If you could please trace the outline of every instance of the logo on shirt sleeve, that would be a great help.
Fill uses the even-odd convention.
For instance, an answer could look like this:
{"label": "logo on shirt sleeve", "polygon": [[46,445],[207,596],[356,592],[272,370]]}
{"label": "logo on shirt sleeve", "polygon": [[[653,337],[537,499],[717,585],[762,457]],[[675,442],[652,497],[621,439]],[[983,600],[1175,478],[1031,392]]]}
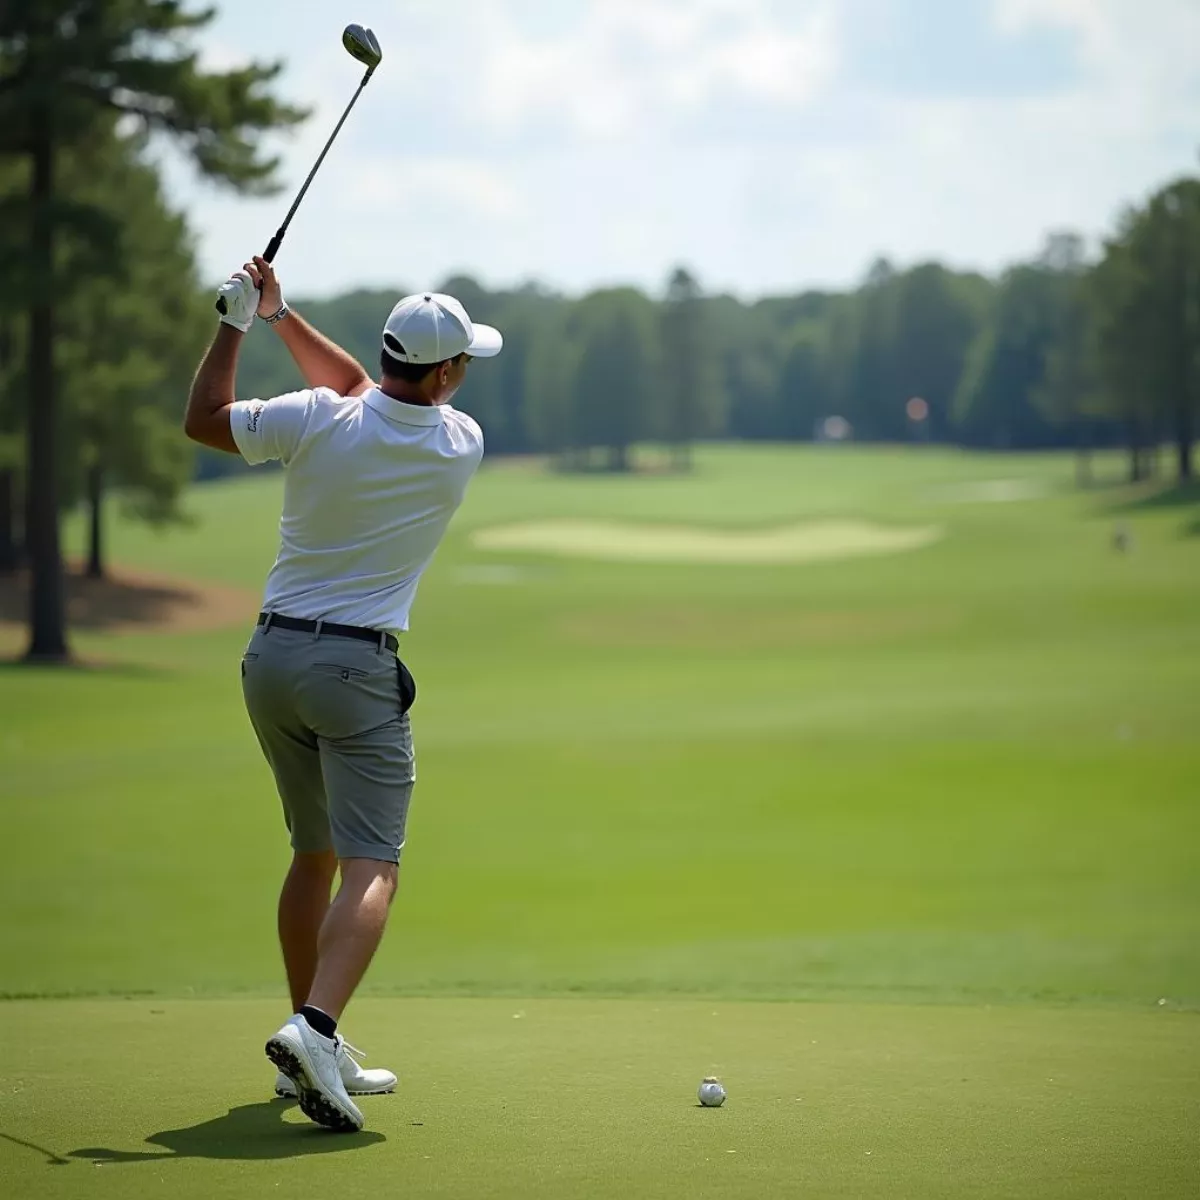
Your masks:
{"label": "logo on shirt sleeve", "polygon": [[248,410],[247,419],[247,430],[252,433],[257,433],[261,415],[265,407],[264,402],[254,402]]}

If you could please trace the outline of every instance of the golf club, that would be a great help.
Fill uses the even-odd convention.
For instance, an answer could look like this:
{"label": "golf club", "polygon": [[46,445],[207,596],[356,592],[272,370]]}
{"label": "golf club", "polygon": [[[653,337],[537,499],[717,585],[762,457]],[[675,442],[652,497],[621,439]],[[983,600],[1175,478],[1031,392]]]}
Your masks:
{"label": "golf club", "polygon": [[[345,29],[342,36],[343,47],[358,61],[368,67],[366,73],[294,201],[281,226],[271,240],[262,257],[272,263],[283,241],[289,226],[316,174],[362,92],[382,60],[382,52],[378,39],[371,29],[355,24],[349,24]],[[226,310],[225,300],[220,297],[216,303],[217,311],[224,314]]]}

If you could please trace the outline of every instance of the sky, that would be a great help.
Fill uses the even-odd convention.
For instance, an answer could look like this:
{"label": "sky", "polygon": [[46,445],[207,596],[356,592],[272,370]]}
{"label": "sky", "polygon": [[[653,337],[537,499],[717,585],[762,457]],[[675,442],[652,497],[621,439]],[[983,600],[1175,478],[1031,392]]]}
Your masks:
{"label": "sky", "polygon": [[751,296],[854,286],[879,255],[902,267],[928,259],[992,273],[1035,254],[1049,231],[1075,229],[1097,244],[1125,208],[1179,174],[1200,172],[1200,0],[351,0],[217,0],[218,16],[199,40],[204,65],[221,70],[254,59],[284,63],[276,90],[314,113],[299,131],[268,143],[281,157],[279,195],[251,200],[203,183],[178,159],[167,163],[170,199],[189,214],[206,279],[221,280],[269,240],[363,74],[339,41],[348,19],[374,28],[386,56],[305,198],[276,263],[291,295],[330,296],[361,286],[416,290],[465,272],[491,288],[537,283],[571,294],[622,283],[659,293],[671,268],[686,264],[708,290]]}

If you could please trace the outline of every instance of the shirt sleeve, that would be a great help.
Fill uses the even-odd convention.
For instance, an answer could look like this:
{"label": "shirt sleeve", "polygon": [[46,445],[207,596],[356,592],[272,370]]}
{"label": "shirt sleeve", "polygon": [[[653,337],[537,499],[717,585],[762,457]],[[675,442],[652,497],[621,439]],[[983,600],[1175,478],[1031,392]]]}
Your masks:
{"label": "shirt sleeve", "polygon": [[295,454],[304,436],[316,399],[314,390],[302,390],[266,400],[258,399],[234,402],[230,410],[231,433],[240,453],[248,464],[255,465],[271,461],[279,461],[286,465]]}

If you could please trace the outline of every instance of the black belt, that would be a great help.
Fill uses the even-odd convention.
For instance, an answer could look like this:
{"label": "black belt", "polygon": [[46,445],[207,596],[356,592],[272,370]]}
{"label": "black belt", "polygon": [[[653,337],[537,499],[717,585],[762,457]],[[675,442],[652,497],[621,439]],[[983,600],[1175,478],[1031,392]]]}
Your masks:
{"label": "black belt", "polygon": [[274,627],[293,631],[335,636],[374,643],[395,654],[398,649],[398,639],[393,635],[360,627],[295,618],[262,612],[258,615],[257,626],[267,629]]}

